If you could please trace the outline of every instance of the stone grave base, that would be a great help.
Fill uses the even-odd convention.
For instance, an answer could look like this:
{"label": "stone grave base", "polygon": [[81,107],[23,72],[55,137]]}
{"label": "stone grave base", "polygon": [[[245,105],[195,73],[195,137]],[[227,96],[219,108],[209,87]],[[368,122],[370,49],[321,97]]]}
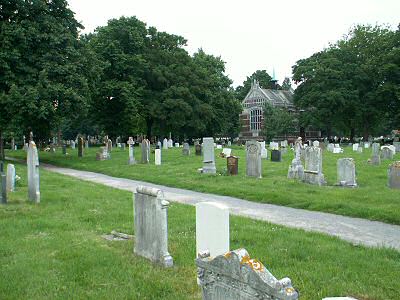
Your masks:
{"label": "stone grave base", "polygon": [[302,181],[307,183],[321,186],[326,184],[324,177],[325,176],[321,173],[319,173],[311,171],[304,171]]}

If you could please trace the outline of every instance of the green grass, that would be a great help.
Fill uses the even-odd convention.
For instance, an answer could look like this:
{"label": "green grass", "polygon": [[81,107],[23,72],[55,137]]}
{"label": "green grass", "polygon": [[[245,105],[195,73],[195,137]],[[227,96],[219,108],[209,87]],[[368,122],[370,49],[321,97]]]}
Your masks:
{"label": "green grass", "polygon": [[[369,165],[367,161],[371,154],[371,149],[364,149],[364,153],[353,152],[349,146],[343,154],[332,154],[327,151],[323,151],[323,172],[329,185],[322,187],[314,186],[287,179],[287,171],[293,156],[291,150],[283,156],[283,161],[279,163],[268,160],[263,160],[263,179],[249,178],[245,176],[245,152],[243,147],[233,147],[233,154],[240,157],[239,162],[239,176],[225,176],[226,164],[226,159],[220,158],[216,149],[216,160],[217,170],[221,175],[214,176],[197,173],[197,169],[202,167],[202,157],[194,155],[193,147],[191,156],[183,156],[180,149],[175,148],[162,151],[163,161],[161,166],[154,166],[154,153],[150,165],[128,165],[128,151],[117,149],[112,150],[112,159],[107,161],[95,161],[95,153],[99,148],[85,149],[85,157],[77,158],[77,150],[68,149],[69,155],[65,158],[59,149],[56,153],[40,152],[40,161],[60,166],[102,173],[113,176],[139,180],[198,191],[231,196],[263,203],[268,203],[363,218],[395,224],[400,224],[400,198],[399,191],[387,188],[387,172],[388,166],[392,161],[384,160],[380,166]],[[334,186],[336,182],[336,160],[343,157],[351,157],[355,159],[359,187],[354,189]],[[6,155],[25,159],[26,153],[21,150],[13,152],[8,151]],[[140,161],[141,154],[139,148],[135,147],[135,158]],[[396,154],[393,161],[400,158],[400,154]]]}
{"label": "green grass", "polygon": [[[0,299],[201,299],[201,294],[196,282],[196,268],[194,264],[195,248],[195,207],[172,203],[169,210],[169,249],[176,265],[170,269],[163,269],[133,254],[133,241],[123,242],[106,241],[101,236],[114,230],[133,234],[132,193],[114,189],[41,170],[41,203],[37,205],[27,202],[26,167],[16,163],[17,174],[22,177],[15,193],[10,194],[9,203],[0,207]],[[333,237],[283,227],[231,215],[230,227],[231,237],[231,249],[245,247],[252,257],[260,259],[278,279],[288,275],[301,294],[301,299],[320,299],[326,296],[352,295],[359,299],[398,299],[400,268],[400,253],[390,249],[375,249],[352,245]]]}

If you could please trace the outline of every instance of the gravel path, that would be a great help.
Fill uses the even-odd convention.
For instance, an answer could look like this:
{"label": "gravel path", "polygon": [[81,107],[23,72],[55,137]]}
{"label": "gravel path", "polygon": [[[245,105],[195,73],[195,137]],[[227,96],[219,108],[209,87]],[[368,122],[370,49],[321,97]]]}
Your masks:
{"label": "gravel path", "polygon": [[136,187],[140,185],[145,185],[161,189],[164,193],[165,198],[172,202],[177,202],[190,205],[194,205],[200,202],[209,201],[222,203],[229,207],[231,214],[243,216],[295,228],[299,228],[309,231],[313,231],[320,232],[338,237],[354,244],[360,244],[373,247],[387,247],[394,248],[400,251],[400,226],[388,224],[380,222],[325,213],[292,208],[275,205],[257,203],[236,198],[196,192],[188,190],[173,188],[155,184],[134,180],[113,177],[97,173],[90,172],[58,167],[46,164],[40,164],[45,169],[54,172],[124,190],[135,191]]}

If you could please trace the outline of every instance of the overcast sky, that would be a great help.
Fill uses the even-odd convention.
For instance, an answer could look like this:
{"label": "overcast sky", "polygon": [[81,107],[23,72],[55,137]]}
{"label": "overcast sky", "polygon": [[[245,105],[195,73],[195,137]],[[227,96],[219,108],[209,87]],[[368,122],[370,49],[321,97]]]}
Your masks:
{"label": "overcast sky", "polygon": [[400,22],[400,0],[291,0],[274,1],[250,0],[244,1],[226,0],[86,0],[68,0],[71,9],[75,12],[75,18],[85,26],[84,33],[93,31],[96,27],[107,25],[107,20],[124,16],[135,16],[149,26],[155,26],[158,30],[183,36],[188,40],[187,51],[191,54],[202,47],[207,53],[222,57],[226,64],[226,72],[233,81],[234,87],[240,84],[257,69],[266,69],[271,76],[273,67],[280,82],[287,76],[291,77],[291,68],[298,59],[305,58],[335,42],[348,32],[349,28],[355,24],[389,24],[394,30]]}

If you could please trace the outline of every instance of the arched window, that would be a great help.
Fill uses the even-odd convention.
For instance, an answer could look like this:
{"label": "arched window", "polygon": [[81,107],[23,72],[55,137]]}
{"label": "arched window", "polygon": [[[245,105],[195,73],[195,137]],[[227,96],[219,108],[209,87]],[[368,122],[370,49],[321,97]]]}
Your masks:
{"label": "arched window", "polygon": [[252,131],[257,131],[261,130],[261,125],[262,113],[263,115],[262,109],[258,108],[257,108],[250,111],[250,127]]}

